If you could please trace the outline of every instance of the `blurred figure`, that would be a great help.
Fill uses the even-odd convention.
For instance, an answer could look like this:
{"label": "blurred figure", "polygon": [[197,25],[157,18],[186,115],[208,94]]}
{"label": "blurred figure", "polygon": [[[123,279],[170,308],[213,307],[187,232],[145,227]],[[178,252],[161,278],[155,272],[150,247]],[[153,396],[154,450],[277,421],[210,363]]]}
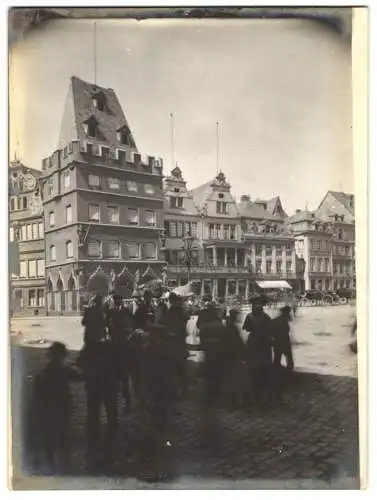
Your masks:
{"label": "blurred figure", "polygon": [[166,303],[166,301],[162,296],[158,298],[156,307],[154,313],[155,313],[154,322],[160,324],[162,324],[165,320],[165,316],[168,310],[168,307]]}
{"label": "blurred figure", "polygon": [[47,466],[53,470],[57,468],[61,470],[69,465],[70,455],[70,421],[72,410],[72,399],[70,391],[70,380],[82,380],[82,375],[78,372],[64,364],[67,354],[66,345],[55,341],[47,351],[47,364],[35,378],[33,389],[33,413],[36,432],[41,441],[41,447]]}
{"label": "blurred figure", "polygon": [[113,359],[112,347],[110,341],[93,342],[89,343],[80,353],[78,360],[78,365],[84,373],[86,385],[87,413],[87,423],[88,455],[90,461],[98,459],[99,447],[101,443],[100,420],[101,405],[105,406],[107,421],[107,444],[113,445],[118,422],[117,399],[117,371]]}
{"label": "blurred figure", "polygon": [[275,367],[281,367],[281,361],[283,354],[286,360],[286,366],[289,371],[293,371],[294,366],[292,352],[291,342],[289,332],[290,332],[291,310],[290,306],[284,306],[280,311],[280,315],[271,321],[271,327],[273,346],[273,361]]}
{"label": "blurred figure", "polygon": [[201,345],[205,355],[204,366],[205,392],[205,404],[211,406],[219,395],[224,373],[225,349],[225,344],[224,339],[225,333],[222,321],[214,305],[210,300],[210,298],[206,297],[204,307],[200,312],[198,317],[197,324],[200,334]]}
{"label": "blurred figure", "polygon": [[243,329],[250,333],[247,342],[247,360],[251,383],[253,397],[256,402],[264,400],[267,394],[271,374],[272,360],[271,322],[271,318],[264,312],[263,308],[265,301],[263,297],[252,299],[252,312],[247,315],[243,325]]}
{"label": "blurred figure", "polygon": [[152,304],[152,295],[149,290],[145,290],[143,300],[139,302],[135,312],[134,317],[135,328],[141,329],[145,331],[149,331],[151,326],[154,321],[154,310]]}
{"label": "blurred figure", "polygon": [[124,400],[126,409],[131,408],[131,397],[129,385],[130,371],[130,357],[128,347],[128,340],[134,328],[134,319],[130,310],[124,306],[121,294],[113,294],[113,307],[107,311],[107,326],[113,352],[114,362],[116,366],[118,378],[121,386],[121,390]]}
{"label": "blurred figure", "polygon": [[352,327],[351,334],[351,338],[350,349],[354,354],[357,354],[357,319],[355,319]]}
{"label": "blurred figure", "polygon": [[172,352],[172,356],[171,360],[174,364],[173,371],[173,375],[176,379],[178,387],[178,392],[182,397],[186,392],[187,388],[186,383],[185,362],[187,357],[186,348],[186,326],[189,318],[183,307],[182,300],[179,296],[174,293],[170,293],[169,298],[169,307],[166,312],[164,323],[166,325],[169,338],[169,348]]}
{"label": "blurred figure", "polygon": [[230,404],[235,408],[246,408],[248,404],[250,388],[249,389],[246,361],[246,347],[240,335],[239,324],[240,314],[238,310],[232,309],[230,312],[227,323],[225,335],[225,352],[227,357],[226,370],[226,388]]}
{"label": "blurred figure", "polygon": [[97,342],[102,340],[106,338],[106,320],[102,305],[102,299],[101,295],[97,294],[92,298],[87,308],[85,308],[83,318],[81,323],[84,327],[84,343],[85,345],[91,342]]}

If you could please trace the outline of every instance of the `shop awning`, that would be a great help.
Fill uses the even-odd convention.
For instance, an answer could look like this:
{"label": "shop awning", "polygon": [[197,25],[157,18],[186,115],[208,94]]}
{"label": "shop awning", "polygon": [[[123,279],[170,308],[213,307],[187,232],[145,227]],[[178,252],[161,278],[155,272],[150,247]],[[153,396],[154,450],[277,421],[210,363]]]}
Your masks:
{"label": "shop awning", "polygon": [[284,281],[258,281],[256,282],[259,287],[263,289],[292,289],[288,282]]}
{"label": "shop awning", "polygon": [[[186,285],[175,288],[172,290],[170,291],[172,292],[179,296],[184,297],[188,297],[194,295],[194,294],[192,286],[192,282],[191,282],[187,284]],[[168,292],[164,295],[167,297],[168,297],[170,292]]]}

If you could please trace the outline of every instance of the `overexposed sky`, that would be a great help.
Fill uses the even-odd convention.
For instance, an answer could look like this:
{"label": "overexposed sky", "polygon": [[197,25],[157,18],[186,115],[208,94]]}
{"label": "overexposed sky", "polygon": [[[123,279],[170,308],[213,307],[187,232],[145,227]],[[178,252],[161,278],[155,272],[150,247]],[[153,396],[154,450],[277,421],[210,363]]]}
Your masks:
{"label": "overexposed sky", "polygon": [[[216,173],[216,120],[220,123],[219,161],[235,195],[250,194],[252,198],[269,198],[279,194],[287,211],[291,212],[308,204],[311,209],[315,208],[329,189],[353,191],[352,149],[351,50],[344,38],[329,29],[312,21],[286,20],[189,20],[115,20],[97,21],[97,83],[116,91],[141,152],[164,158],[166,175],[171,167],[171,158],[169,114],[173,111],[175,118],[175,155],[191,188],[210,180]],[[10,62],[10,93],[11,159],[18,144],[19,155],[24,163],[34,168],[40,168],[42,158],[51,154],[57,146],[60,125],[70,77],[74,75],[88,81],[94,80],[93,47],[93,21],[79,20],[52,21],[32,32],[12,48]]]}

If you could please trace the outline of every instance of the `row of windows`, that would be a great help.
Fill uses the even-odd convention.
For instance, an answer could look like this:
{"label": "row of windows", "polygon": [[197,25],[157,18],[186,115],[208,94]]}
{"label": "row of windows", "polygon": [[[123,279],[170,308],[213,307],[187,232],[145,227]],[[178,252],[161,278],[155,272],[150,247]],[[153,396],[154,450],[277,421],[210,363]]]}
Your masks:
{"label": "row of windows", "polygon": [[236,240],[237,236],[236,235],[236,225],[234,224],[209,224],[209,239]]}
{"label": "row of windows", "polygon": [[45,263],[43,259],[39,259],[35,260],[24,260],[20,261],[20,277],[24,278],[28,278],[43,277],[45,272]]}
{"label": "row of windows", "polygon": [[[282,263],[281,261],[276,261],[276,266],[274,272],[272,265],[272,261],[266,261],[266,273],[271,273],[275,272],[279,274],[283,272]],[[262,268],[263,270],[262,264],[262,260],[256,260],[256,262],[255,269],[256,273],[263,273]],[[291,273],[292,271],[292,262],[288,260],[287,262],[286,260],[285,272],[287,273]]]}
{"label": "row of windows", "polygon": [[320,258],[316,259],[311,257],[310,262],[310,271],[315,272],[330,272],[330,262],[329,258]]}
{"label": "row of windows", "polygon": [[14,227],[9,227],[9,238],[12,243],[15,240],[21,241],[25,241],[43,239],[44,233],[43,223],[34,223],[30,224],[20,225],[16,232]]}
{"label": "row of windows", "polygon": [[311,249],[314,250],[330,250],[332,245],[330,241],[328,240],[318,240],[312,239],[311,242]]}
{"label": "row of windows", "polygon": [[[104,255],[103,248],[103,242],[96,239],[88,239],[88,257],[110,258],[139,259],[148,260],[152,260],[156,259],[156,254],[157,248],[155,243],[142,243],[142,244],[130,242],[126,243],[123,248],[119,240],[111,240],[107,242],[107,255]],[[73,242],[69,240],[65,242],[65,248],[66,258],[73,258]],[[56,245],[50,245],[50,261],[55,262],[56,260]]]}
{"label": "row of windows", "polygon": [[170,220],[172,221],[164,221],[165,235],[168,237],[176,238],[181,238],[185,236],[190,236],[197,237],[197,222],[181,221],[176,221]]}
{"label": "row of windows", "polygon": [[351,262],[347,263],[335,263],[334,266],[334,274],[342,274],[355,272],[355,264],[354,262]]}
{"label": "row of windows", "polygon": [[[120,206],[113,206],[107,205],[107,218],[106,223],[115,224],[120,224]],[[88,220],[91,222],[101,222],[100,211],[100,204],[89,204],[88,209]],[[126,223],[130,225],[139,225],[140,223],[140,216],[138,208],[127,208],[127,216]],[[151,227],[156,227],[156,213],[152,210],[144,210],[144,219],[140,224]],[[73,222],[73,214],[71,205],[67,205],[65,208],[65,223],[69,224]],[[54,227],[56,223],[54,211],[49,211],[49,219],[48,223],[50,228]]]}
{"label": "row of windows", "polygon": [[344,256],[349,255],[347,256],[352,256],[352,246],[348,245],[336,245],[335,248],[335,254],[338,255]]}
{"label": "row of windows", "polygon": [[[27,299],[27,303],[28,307],[43,307],[44,305],[44,290],[42,289],[30,289],[28,290]],[[16,290],[15,293],[15,298],[20,301],[20,308],[22,309],[24,306],[24,301],[22,293],[22,290]]]}
{"label": "row of windows", "polygon": [[[114,191],[120,191],[121,183],[120,178],[113,177],[101,178],[99,175],[89,174],[88,179],[88,185],[92,188],[97,189],[108,188]],[[125,185],[128,191],[132,193],[140,193],[143,189],[143,193],[148,195],[152,195],[156,193],[156,187],[151,184],[143,184],[139,185],[136,181],[126,181]],[[106,187],[104,182],[106,179]]]}
{"label": "row of windows", "polygon": [[273,245],[267,244],[256,244],[255,247],[255,254],[258,256],[262,255],[263,251],[264,246],[266,258],[267,257],[272,257],[274,247],[275,249],[275,253],[276,257],[281,257],[283,253],[283,250],[289,252],[295,251],[294,250],[294,243],[292,242],[293,243],[283,244],[277,244]]}
{"label": "row of windows", "polygon": [[342,289],[347,288],[345,289],[355,288],[356,286],[356,280],[352,280],[348,279],[344,280],[334,280],[334,284],[333,287],[330,287],[330,281],[329,279],[323,280],[318,279],[320,280],[311,280],[311,289],[314,290],[319,290],[326,291],[331,289],[332,288],[335,290]]}
{"label": "row of windows", "polygon": [[27,209],[28,204],[26,196],[22,196],[20,197],[11,197],[10,202],[10,206],[9,208],[10,212],[16,211],[23,210]]}

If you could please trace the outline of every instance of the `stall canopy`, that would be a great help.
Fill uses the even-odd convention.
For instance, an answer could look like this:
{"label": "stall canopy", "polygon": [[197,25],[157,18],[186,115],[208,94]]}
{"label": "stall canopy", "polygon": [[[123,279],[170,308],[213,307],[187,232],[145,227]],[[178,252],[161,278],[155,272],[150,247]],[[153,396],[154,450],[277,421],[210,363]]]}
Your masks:
{"label": "stall canopy", "polygon": [[256,282],[259,287],[263,289],[292,289],[288,282],[284,281],[258,281]]}
{"label": "stall canopy", "polygon": [[[187,284],[186,285],[175,288],[172,290],[170,291],[182,297],[188,297],[194,294],[192,286],[192,284],[191,282]],[[167,297],[169,294],[169,292],[167,292],[166,295]]]}

